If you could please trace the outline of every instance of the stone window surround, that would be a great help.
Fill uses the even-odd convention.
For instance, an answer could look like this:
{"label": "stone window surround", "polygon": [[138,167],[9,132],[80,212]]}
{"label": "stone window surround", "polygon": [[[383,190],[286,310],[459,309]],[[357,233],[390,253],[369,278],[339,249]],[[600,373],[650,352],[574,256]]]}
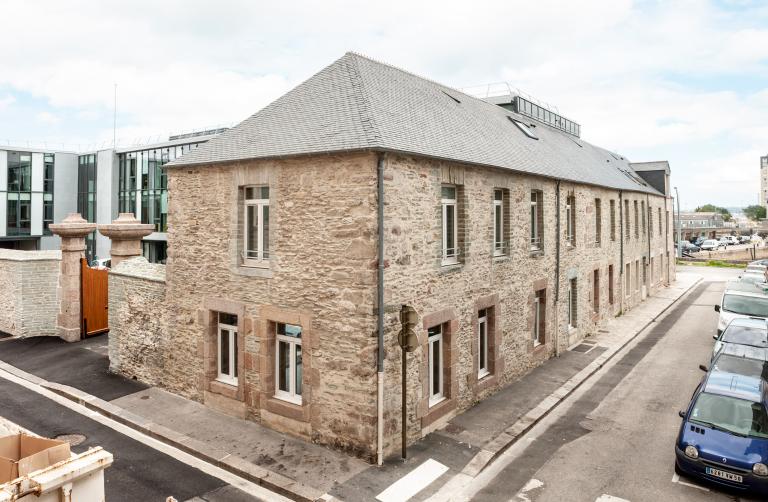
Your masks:
{"label": "stone window surround", "polygon": [[[260,343],[259,358],[260,390],[259,408],[284,417],[301,422],[310,422],[311,416],[312,389],[319,383],[319,375],[315,375],[312,371],[312,357],[317,344],[314,339],[311,320],[312,316],[308,312],[283,309],[271,306],[263,306],[260,311],[256,329]],[[302,392],[300,405],[275,397],[276,351],[276,325],[279,323],[297,325],[302,327]]]}
{"label": "stone window surround", "polygon": [[[204,298],[203,303],[203,316],[202,323],[205,329],[203,344],[203,361],[204,369],[203,390],[214,394],[218,394],[230,399],[241,401],[245,401],[245,337],[250,329],[250,322],[246,317],[245,304],[241,302],[219,298]],[[237,327],[237,361],[238,385],[234,386],[217,380],[218,322],[218,312],[236,315],[238,320]]]}
{"label": "stone window surround", "polygon": [[[472,342],[471,346],[472,364],[472,372],[469,379],[470,385],[475,394],[481,392],[488,388],[496,386],[499,380],[499,376],[503,374],[504,366],[504,358],[501,350],[502,342],[502,331],[500,325],[499,298],[497,293],[479,298],[475,301],[472,319]],[[481,379],[477,379],[479,362],[478,355],[479,349],[478,342],[479,338],[478,311],[488,309],[487,321],[488,357],[488,364],[489,374]]]}
{"label": "stone window surround", "polygon": [[[548,283],[547,279],[540,279],[532,282],[531,292],[528,298],[530,307],[527,325],[528,340],[527,345],[528,353],[536,354],[542,352],[546,352],[546,347],[550,340],[549,333],[547,329],[547,300],[548,302],[547,287]],[[536,316],[535,309],[535,305],[536,293],[539,291],[544,291],[543,311],[540,321],[540,331],[543,335],[543,341],[537,344],[533,339],[534,325]]]}
{"label": "stone window surround", "polygon": [[536,214],[538,244],[536,248],[531,241],[531,237],[532,231],[530,227],[530,208],[528,208],[526,217],[528,221],[528,243],[529,253],[532,257],[544,255],[545,243],[545,231],[544,218],[545,206],[545,191],[547,186],[544,182],[537,180],[529,180],[528,187],[527,205],[530,205],[531,192],[537,192],[537,203]]}
{"label": "stone window surround", "polygon": [[443,325],[443,388],[444,400],[430,407],[429,402],[429,359],[428,340],[425,335],[421,348],[422,355],[421,360],[422,394],[419,404],[419,413],[422,429],[429,427],[433,423],[457,409],[458,381],[458,365],[459,357],[456,339],[459,332],[459,323],[457,315],[453,309],[449,308],[423,316],[422,323],[425,333],[429,328],[439,325]]}

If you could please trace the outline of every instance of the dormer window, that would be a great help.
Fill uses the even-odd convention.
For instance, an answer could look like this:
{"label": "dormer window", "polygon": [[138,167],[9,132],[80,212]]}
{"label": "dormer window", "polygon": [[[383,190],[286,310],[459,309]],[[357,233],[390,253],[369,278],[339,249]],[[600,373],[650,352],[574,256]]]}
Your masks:
{"label": "dormer window", "polygon": [[522,122],[511,117],[508,117],[510,121],[514,123],[526,136],[532,139],[536,140],[540,139],[533,133],[532,127]]}

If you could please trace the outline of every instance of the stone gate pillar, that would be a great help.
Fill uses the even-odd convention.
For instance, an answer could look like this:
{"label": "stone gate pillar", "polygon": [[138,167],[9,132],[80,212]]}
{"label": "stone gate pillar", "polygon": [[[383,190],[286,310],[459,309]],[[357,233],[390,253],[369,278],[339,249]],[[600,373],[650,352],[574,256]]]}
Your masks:
{"label": "stone gate pillar", "polygon": [[120,262],[126,259],[137,256],[141,256],[142,252],[141,244],[142,238],[147,236],[155,231],[155,226],[151,224],[143,224],[134,217],[133,213],[120,213],[117,219],[110,224],[103,224],[98,226],[98,231],[103,235],[109,238],[111,242],[111,248],[110,255],[112,268],[116,267]]}
{"label": "stone gate pillar", "polygon": [[57,320],[56,334],[67,342],[73,342],[81,340],[81,268],[80,259],[84,257],[86,248],[85,237],[96,229],[96,224],[88,222],[77,213],[72,213],[60,223],[48,226],[52,233],[61,237],[61,266],[58,285],[58,292],[60,305]]}

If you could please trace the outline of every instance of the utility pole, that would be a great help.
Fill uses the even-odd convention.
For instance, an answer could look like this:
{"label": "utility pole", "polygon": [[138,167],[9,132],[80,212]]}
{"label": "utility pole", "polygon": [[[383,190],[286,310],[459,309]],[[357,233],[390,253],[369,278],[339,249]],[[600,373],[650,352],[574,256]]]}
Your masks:
{"label": "utility pole", "polygon": [[402,388],[401,389],[402,398],[401,409],[401,446],[402,450],[401,457],[406,460],[407,437],[407,353],[415,351],[419,345],[418,336],[414,329],[417,323],[418,315],[414,308],[403,304],[400,312],[401,330],[398,335],[398,342],[402,351],[402,361],[401,366],[402,370],[401,381]]}
{"label": "utility pole", "polygon": [[[678,258],[682,258],[681,231],[680,203],[679,195],[677,187],[674,188],[676,194],[677,210],[677,246],[676,255]],[[673,208],[674,211],[674,205]]]}

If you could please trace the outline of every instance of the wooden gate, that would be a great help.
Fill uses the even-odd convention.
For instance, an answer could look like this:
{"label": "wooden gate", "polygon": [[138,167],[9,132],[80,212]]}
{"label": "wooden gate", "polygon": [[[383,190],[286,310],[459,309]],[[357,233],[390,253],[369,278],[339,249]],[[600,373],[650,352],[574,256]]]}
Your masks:
{"label": "wooden gate", "polygon": [[82,312],[82,326],[81,331],[84,337],[100,334],[109,331],[108,316],[108,271],[89,267],[86,259],[81,258]]}

